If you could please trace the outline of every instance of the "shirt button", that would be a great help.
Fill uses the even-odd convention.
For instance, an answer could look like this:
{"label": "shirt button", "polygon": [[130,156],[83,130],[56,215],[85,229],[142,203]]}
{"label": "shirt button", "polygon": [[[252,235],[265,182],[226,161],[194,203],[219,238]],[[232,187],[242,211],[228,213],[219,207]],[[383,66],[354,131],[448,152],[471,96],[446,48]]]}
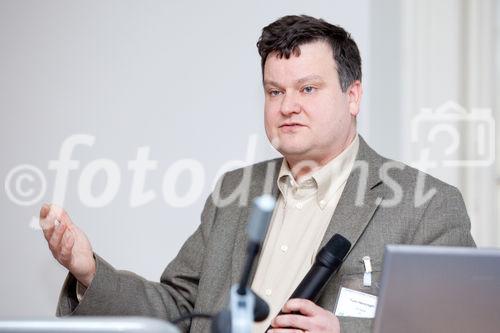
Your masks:
{"label": "shirt button", "polygon": [[282,251],[285,252],[288,250],[288,246],[286,245],[282,245],[281,248]]}
{"label": "shirt button", "polygon": [[266,289],[265,291],[265,295],[270,296],[272,294],[272,290],[270,289]]}
{"label": "shirt button", "polygon": [[297,203],[296,206],[297,209],[302,209],[303,208],[303,204],[301,203]]}
{"label": "shirt button", "polygon": [[320,205],[323,205],[321,206],[325,205],[326,201],[325,203],[325,200],[320,200]]}

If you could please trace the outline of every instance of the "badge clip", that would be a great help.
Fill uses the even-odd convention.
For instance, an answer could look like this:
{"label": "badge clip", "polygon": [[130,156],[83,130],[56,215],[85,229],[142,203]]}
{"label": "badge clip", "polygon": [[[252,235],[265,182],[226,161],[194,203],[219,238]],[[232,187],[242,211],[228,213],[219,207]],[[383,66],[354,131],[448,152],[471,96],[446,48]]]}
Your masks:
{"label": "badge clip", "polygon": [[372,271],[371,260],[369,256],[364,256],[362,259],[363,262],[365,267],[365,270],[363,278],[363,285],[366,287],[371,287],[372,281]]}

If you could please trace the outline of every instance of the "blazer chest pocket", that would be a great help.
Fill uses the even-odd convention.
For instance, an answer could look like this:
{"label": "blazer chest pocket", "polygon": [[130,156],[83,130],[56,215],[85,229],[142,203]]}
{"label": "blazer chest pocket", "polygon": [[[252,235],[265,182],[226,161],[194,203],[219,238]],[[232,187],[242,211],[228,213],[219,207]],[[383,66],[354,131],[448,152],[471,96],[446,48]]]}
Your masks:
{"label": "blazer chest pocket", "polygon": [[381,271],[371,271],[371,283],[368,287],[364,283],[364,272],[353,273],[343,274],[340,280],[340,287],[347,288],[376,296],[378,296],[380,288],[380,283]]}

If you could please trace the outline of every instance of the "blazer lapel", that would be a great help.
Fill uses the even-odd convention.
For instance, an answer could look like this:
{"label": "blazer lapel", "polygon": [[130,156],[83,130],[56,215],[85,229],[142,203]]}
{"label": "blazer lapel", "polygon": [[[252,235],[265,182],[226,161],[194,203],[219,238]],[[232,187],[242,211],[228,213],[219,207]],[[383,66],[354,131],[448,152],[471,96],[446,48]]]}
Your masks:
{"label": "blazer lapel", "polygon": [[[384,197],[385,191],[379,176],[379,171],[385,159],[372,150],[360,135],[360,144],[355,166],[358,167],[351,172],[339,202],[321,244],[322,247],[335,233],[339,233],[348,239],[351,243],[351,252],[366,228],[371,221],[373,216]],[[318,299],[318,304],[324,308],[333,310],[336,300],[336,287],[338,284],[338,276],[329,282]],[[362,200],[357,199],[358,193],[363,193]]]}
{"label": "blazer lapel", "polygon": [[320,248],[324,246],[335,233],[341,234],[351,242],[351,249],[353,248],[373,216],[383,198],[383,194],[375,188],[381,183],[379,175],[379,170],[382,163],[382,158],[372,150],[360,136],[359,149],[353,169],[347,181],[340,199],[328,227],[322,240]]}

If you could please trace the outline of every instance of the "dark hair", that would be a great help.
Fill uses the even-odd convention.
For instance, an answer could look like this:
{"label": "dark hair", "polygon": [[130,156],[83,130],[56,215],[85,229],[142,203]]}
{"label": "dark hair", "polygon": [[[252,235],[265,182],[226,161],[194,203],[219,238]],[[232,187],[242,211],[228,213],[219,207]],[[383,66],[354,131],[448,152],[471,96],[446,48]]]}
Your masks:
{"label": "dark hair", "polygon": [[281,18],[263,28],[262,33],[257,43],[258,51],[261,57],[261,61],[262,73],[264,73],[264,67],[268,55],[273,52],[277,52],[278,57],[289,59],[292,53],[296,56],[300,56],[300,45],[318,41],[325,41],[330,45],[333,52],[333,56],[336,63],[341,88],[344,93],[355,80],[361,80],[362,75],[361,66],[361,58],[357,45],[348,32],[341,27],[313,17],[304,15],[299,16],[295,15],[290,15]]}

